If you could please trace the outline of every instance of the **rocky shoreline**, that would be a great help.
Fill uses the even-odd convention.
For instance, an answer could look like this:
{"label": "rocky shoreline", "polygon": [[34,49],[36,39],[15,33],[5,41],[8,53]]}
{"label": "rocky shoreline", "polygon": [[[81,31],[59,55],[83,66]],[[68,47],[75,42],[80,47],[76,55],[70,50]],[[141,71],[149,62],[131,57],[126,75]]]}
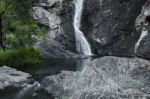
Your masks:
{"label": "rocky shoreline", "polygon": [[150,61],[148,60],[143,59],[139,58],[127,58],[110,56],[106,56],[104,57],[95,59],[90,62],[90,63],[85,65],[82,70],[78,71],[63,71],[60,73],[45,77],[40,83],[36,83],[30,84],[31,79],[31,75],[27,73],[22,72],[12,68],[4,66],[5,67],[0,67],[0,90],[3,90],[8,87],[12,86],[17,87],[30,88],[30,86],[34,90],[38,92],[38,90],[42,90],[49,94],[46,94],[51,96],[51,94],[52,94],[59,99],[66,99],[64,98],[71,99],[139,99],[143,98],[145,99],[150,98],[150,89],[149,85],[150,77]]}
{"label": "rocky shoreline", "polygon": [[[57,71],[65,68],[57,69],[55,62],[51,65],[56,67],[55,75],[50,75],[46,77],[41,74],[39,75],[45,78],[39,83],[34,83],[30,86],[30,81],[32,81],[32,75],[6,66],[0,67],[0,90],[4,90],[6,88],[10,86],[20,87],[29,86],[32,87],[37,86],[43,90],[49,93],[55,95],[59,99],[149,99],[150,97],[150,41],[150,0],[84,0],[84,6],[81,21],[81,30],[84,34],[87,40],[91,46],[92,54],[99,56],[103,56],[105,57],[94,59],[88,64],[85,62],[82,63],[87,65],[84,65],[80,71],[63,71],[60,73]],[[74,7],[73,0],[35,0],[33,3],[33,17],[37,23],[41,24],[48,27],[48,31],[45,35],[44,39],[39,38],[36,46],[43,54],[45,58],[50,59],[63,58],[83,58],[76,52],[76,44],[73,23],[74,11]],[[75,64],[75,61],[70,63]],[[48,70],[45,71],[49,72]]]}
{"label": "rocky shoreline", "polygon": [[4,89],[4,88],[12,86],[18,87],[22,87],[30,82],[31,75],[27,73],[25,73],[21,71],[17,71],[16,69],[5,66],[1,67],[0,68],[0,90]]}

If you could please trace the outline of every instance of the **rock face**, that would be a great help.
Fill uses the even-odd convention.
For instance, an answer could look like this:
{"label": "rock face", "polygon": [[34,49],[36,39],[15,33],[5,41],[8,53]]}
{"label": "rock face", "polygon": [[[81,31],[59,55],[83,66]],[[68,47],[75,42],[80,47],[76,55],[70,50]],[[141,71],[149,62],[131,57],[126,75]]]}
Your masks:
{"label": "rock face", "polygon": [[136,49],[136,55],[137,55],[144,58],[150,58],[150,0],[148,0],[146,4],[144,5],[141,13],[137,19],[136,22],[136,28],[139,34],[140,33],[141,35],[139,41],[137,44],[135,51]]}
{"label": "rock face", "polygon": [[126,55],[130,56],[134,55],[134,46],[138,38],[138,35],[133,33],[134,31],[134,26],[136,18],[137,18],[141,11],[142,7],[145,3],[146,0],[86,0],[83,14],[83,22],[82,20],[83,25],[82,28],[84,33],[87,33],[87,37],[91,40],[92,45],[94,45],[95,46],[91,47],[97,51],[97,53],[105,55],[119,55],[126,56]]}
{"label": "rock face", "polygon": [[13,86],[20,87],[24,84],[25,84],[29,81],[28,78],[32,76],[28,74],[20,71],[18,71],[15,69],[9,67],[3,66],[5,67],[0,67],[0,90],[6,88],[4,87]]}
{"label": "rock face", "polygon": [[[150,43],[149,36],[150,24],[149,26],[150,20],[150,0],[84,0],[84,7],[82,15],[82,20],[81,29],[86,37],[91,46],[92,52],[97,55],[105,55],[128,56],[134,56],[136,55],[140,57],[146,58],[150,58]],[[74,9],[73,0],[35,0],[33,4],[34,4],[33,9],[33,16],[36,21],[41,24],[48,26],[49,30],[46,36],[47,42],[52,41],[53,44],[49,43],[46,45],[45,41],[40,40],[39,45],[42,50],[47,57],[53,58],[54,56],[59,57],[74,57],[76,52],[77,54],[76,49],[73,24]],[[48,49],[53,49],[55,45],[55,48],[57,48],[50,53]],[[67,55],[66,53],[67,50]]]}
{"label": "rock face", "polygon": [[136,58],[129,58],[109,57],[102,57],[104,58],[97,59],[93,61],[92,61],[90,65],[84,67],[83,71],[79,72],[64,71],[58,75],[46,77],[42,82],[42,84],[41,84],[44,89],[50,93],[52,93],[57,96],[61,98],[76,99],[147,99],[150,95],[150,86],[149,88],[150,74],[149,72],[150,68],[150,62],[142,59]]}
{"label": "rock face", "polygon": [[65,46],[62,45],[62,44],[55,40],[51,39],[46,39],[48,40],[41,40],[38,46],[39,46],[40,49],[43,53],[45,58],[77,58],[78,56],[78,55],[74,53],[69,51],[70,50],[67,50]]}
{"label": "rock face", "polygon": [[[49,27],[49,30],[46,36],[47,41],[50,42],[46,45],[46,44],[44,40],[42,42],[40,39],[39,46],[41,50],[45,52],[43,52],[46,57],[53,58],[58,57],[56,58],[67,57],[74,57],[75,53],[76,53],[75,43],[74,30],[72,23],[72,19],[73,19],[72,15],[73,11],[73,6],[72,8],[73,3],[72,0],[41,0],[37,1],[34,1],[33,12],[33,16],[36,21],[41,24],[45,25]],[[52,47],[55,46],[55,51],[54,49],[53,52],[51,52],[48,50],[46,49],[53,49],[54,47]],[[67,53],[64,53],[64,51],[65,49]],[[58,49],[60,48],[65,48],[63,49]],[[53,41],[51,42],[48,41]],[[73,52],[74,54],[72,54]],[[48,54],[45,54],[46,53]],[[56,57],[53,57],[54,56]]]}
{"label": "rock face", "polygon": [[53,13],[48,12],[48,11],[41,7],[36,6],[38,7],[33,7],[34,14],[33,15],[34,19],[38,22],[48,26],[51,28],[57,28],[58,26],[56,25],[60,24],[60,20],[58,16]]}

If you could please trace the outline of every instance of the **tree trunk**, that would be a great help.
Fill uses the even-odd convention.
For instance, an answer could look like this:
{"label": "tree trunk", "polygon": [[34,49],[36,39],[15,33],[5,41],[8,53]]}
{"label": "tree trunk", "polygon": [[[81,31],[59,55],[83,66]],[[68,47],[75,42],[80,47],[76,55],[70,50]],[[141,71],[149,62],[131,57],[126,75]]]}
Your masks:
{"label": "tree trunk", "polygon": [[2,22],[2,15],[0,15],[0,45],[5,52],[5,47],[3,43],[3,35],[4,37],[2,30],[3,27]]}

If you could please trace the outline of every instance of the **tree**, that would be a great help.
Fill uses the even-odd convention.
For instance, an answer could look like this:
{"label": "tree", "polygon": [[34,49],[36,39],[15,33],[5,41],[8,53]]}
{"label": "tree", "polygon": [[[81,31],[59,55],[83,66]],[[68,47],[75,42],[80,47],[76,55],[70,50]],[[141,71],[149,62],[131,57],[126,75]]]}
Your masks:
{"label": "tree", "polygon": [[[47,28],[38,24],[33,20],[32,15],[32,0],[0,0],[0,45],[4,50],[6,46],[5,44],[4,46],[5,38],[7,39],[8,48],[9,47],[14,48],[22,47],[31,46],[34,44],[35,40],[35,36],[40,36],[43,32],[47,31]],[[6,37],[4,36],[6,35]]]}
{"label": "tree", "polygon": [[3,38],[2,25],[2,17],[0,13],[0,45],[3,49],[4,50],[5,50],[5,46],[3,44]]}

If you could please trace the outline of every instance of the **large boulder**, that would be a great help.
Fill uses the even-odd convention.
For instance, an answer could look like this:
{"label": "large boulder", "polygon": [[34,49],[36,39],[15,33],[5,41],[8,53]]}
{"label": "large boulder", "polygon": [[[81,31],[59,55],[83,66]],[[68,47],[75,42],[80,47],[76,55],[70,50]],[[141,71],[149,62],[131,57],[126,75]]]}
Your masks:
{"label": "large boulder", "polygon": [[146,0],[85,0],[83,15],[82,25],[82,29],[85,34],[86,32],[87,37],[90,39],[92,46],[93,51],[97,52],[98,54],[105,55],[115,55],[130,56],[134,55],[134,46],[136,42],[138,39],[138,34],[136,34],[132,31],[134,31],[134,26],[136,18],[137,18],[141,11],[143,5],[145,4]]}
{"label": "large boulder", "polygon": [[150,61],[145,60],[137,58],[129,58],[111,57],[107,56],[109,57],[105,57],[98,59],[93,60],[90,65],[85,66],[83,70],[79,72],[64,71],[61,73],[57,75],[51,76],[46,77],[42,82],[41,84],[42,88],[43,88],[50,93],[54,94],[56,96],[61,99],[67,99],[65,98],[72,99],[146,99],[148,98],[145,98],[150,96],[150,86],[149,88],[150,74],[149,72],[150,68]]}
{"label": "large boulder", "polygon": [[39,41],[37,46],[39,46],[39,48],[43,54],[45,56],[43,57],[47,59],[50,58],[77,58],[78,56],[78,55],[74,53],[69,51],[70,50],[67,50],[65,46],[62,45],[62,44],[55,40],[48,38],[50,39],[40,40]]}
{"label": "large boulder", "polygon": [[0,90],[5,88],[6,87],[12,86],[19,87],[23,87],[23,85],[28,83],[29,82],[29,78],[32,76],[30,74],[19,71],[18,71],[15,69],[5,66],[4,67],[0,67]]}

